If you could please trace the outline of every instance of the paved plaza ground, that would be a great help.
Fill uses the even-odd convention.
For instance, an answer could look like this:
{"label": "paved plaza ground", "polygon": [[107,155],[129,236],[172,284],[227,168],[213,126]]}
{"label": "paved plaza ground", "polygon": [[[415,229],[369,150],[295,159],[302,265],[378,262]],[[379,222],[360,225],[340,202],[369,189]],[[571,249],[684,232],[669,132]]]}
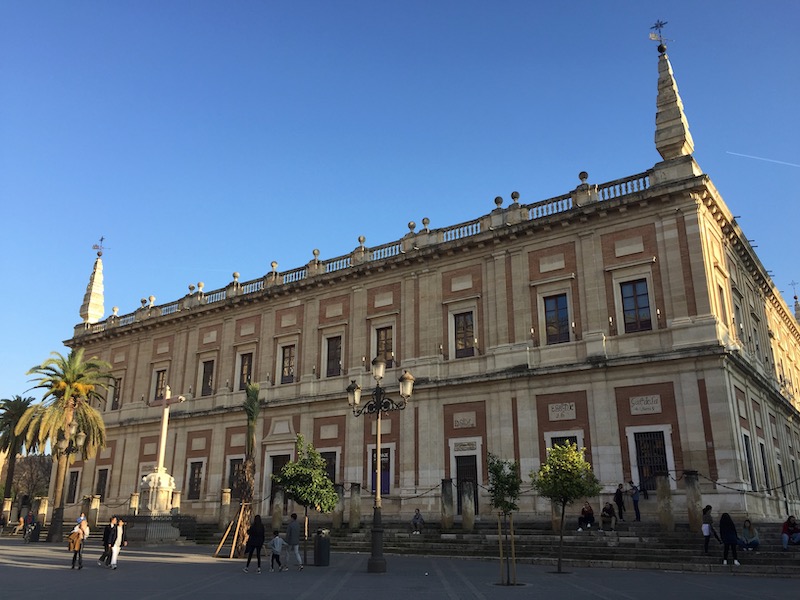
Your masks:
{"label": "paved plaza ground", "polygon": [[97,540],[89,540],[82,570],[70,570],[71,556],[65,544],[23,543],[17,538],[0,537],[0,598],[7,600],[54,597],[60,600],[107,598],[114,600],[141,599],[195,600],[237,598],[282,598],[287,600],[376,599],[385,600],[547,598],[586,599],[734,599],[738,598],[785,599],[800,597],[800,580],[793,579],[739,575],[735,573],[707,574],[592,568],[575,568],[564,574],[555,574],[553,567],[522,564],[517,566],[518,587],[499,586],[498,561],[418,556],[387,556],[388,572],[384,574],[366,573],[367,554],[332,554],[329,567],[308,566],[301,572],[270,573],[266,563],[261,574],[255,574],[255,558],[248,575],[242,572],[244,560],[216,559],[211,556],[214,550],[206,545],[127,547],[120,556],[118,569],[114,571],[97,566],[99,551]]}

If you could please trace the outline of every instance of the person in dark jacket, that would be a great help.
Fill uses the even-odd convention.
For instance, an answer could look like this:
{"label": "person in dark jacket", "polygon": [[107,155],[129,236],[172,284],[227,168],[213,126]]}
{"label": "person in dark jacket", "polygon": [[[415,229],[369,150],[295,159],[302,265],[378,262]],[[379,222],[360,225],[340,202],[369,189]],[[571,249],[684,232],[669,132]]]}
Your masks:
{"label": "person in dark jacket", "polygon": [[110,566],[112,570],[116,570],[118,557],[121,550],[124,546],[127,546],[126,525],[123,519],[119,518],[115,527],[111,528],[111,534],[109,538],[109,543],[111,547],[111,561]]}
{"label": "person in dark jacket", "polygon": [[248,531],[248,538],[245,549],[247,556],[247,562],[243,570],[247,574],[254,551],[256,553],[257,561],[257,572],[261,574],[261,549],[265,540],[265,529],[261,519],[260,515],[256,515]]}
{"label": "person in dark jacket", "polygon": [[625,494],[622,483],[620,483],[614,495],[614,502],[617,506],[618,518],[619,521],[625,521],[624,514],[625,510],[624,503],[624,494]]}
{"label": "person in dark jacket", "polygon": [[737,556],[738,537],[735,525],[730,515],[726,512],[721,515],[720,522],[720,536],[724,545],[723,556],[723,565],[728,565],[728,557],[729,549],[732,553],[733,563],[736,567],[740,565]]}
{"label": "person in dark jacket", "polygon": [[112,516],[109,523],[105,527],[103,531],[102,544],[103,550],[101,555],[98,560],[98,566],[109,566],[111,561],[111,556],[112,552],[110,539],[112,534],[112,529],[115,529],[117,524],[117,516]]}

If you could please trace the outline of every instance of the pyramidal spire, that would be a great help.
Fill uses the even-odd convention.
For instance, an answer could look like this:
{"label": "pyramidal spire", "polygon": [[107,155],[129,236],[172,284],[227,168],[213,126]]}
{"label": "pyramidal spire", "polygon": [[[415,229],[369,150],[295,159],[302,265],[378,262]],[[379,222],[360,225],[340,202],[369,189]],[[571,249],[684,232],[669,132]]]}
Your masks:
{"label": "pyramidal spire", "polygon": [[659,56],[659,69],[655,142],[657,150],[664,160],[669,160],[691,155],[694,150],[694,145],[677,86],[669,59],[666,53],[666,46],[662,37],[658,46]]}
{"label": "pyramidal spire", "polygon": [[103,239],[102,237],[99,244],[93,246],[98,250],[93,269],[80,310],[80,316],[84,323],[89,324],[97,323],[103,317],[104,311],[104,294],[102,254],[102,243]]}

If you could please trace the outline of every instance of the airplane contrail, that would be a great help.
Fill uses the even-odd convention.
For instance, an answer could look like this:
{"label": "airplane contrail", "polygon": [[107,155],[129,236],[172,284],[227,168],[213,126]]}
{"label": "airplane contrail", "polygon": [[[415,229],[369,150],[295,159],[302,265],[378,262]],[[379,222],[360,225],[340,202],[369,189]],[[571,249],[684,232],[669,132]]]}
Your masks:
{"label": "airplane contrail", "polygon": [[758,160],[779,164],[789,166],[800,168],[800,164],[798,164],[777,160],[761,157],[744,154],[734,152],[726,151],[727,154]]}

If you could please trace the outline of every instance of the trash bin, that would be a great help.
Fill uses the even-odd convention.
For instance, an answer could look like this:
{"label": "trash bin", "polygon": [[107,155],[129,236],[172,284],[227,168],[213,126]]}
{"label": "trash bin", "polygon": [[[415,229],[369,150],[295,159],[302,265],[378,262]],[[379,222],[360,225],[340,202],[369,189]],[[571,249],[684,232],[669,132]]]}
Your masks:
{"label": "trash bin", "polygon": [[314,562],[315,566],[330,566],[330,530],[326,529],[318,529],[314,541]]}
{"label": "trash bin", "polygon": [[36,522],[33,526],[29,539],[30,542],[40,542],[40,537],[42,526],[41,522]]}

